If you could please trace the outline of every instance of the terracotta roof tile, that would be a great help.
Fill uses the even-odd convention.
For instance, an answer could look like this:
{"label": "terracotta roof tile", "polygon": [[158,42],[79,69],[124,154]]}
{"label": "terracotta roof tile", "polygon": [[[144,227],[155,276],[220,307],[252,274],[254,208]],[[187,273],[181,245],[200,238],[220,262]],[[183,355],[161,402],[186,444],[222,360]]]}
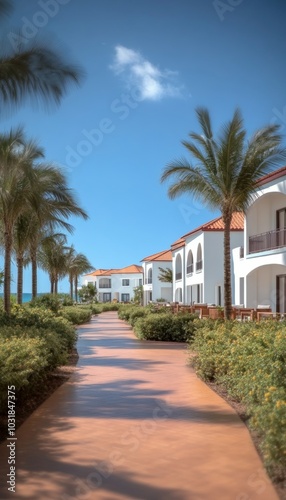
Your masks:
{"label": "terracotta roof tile", "polygon": [[138,266],[138,265],[133,264],[124,268],[111,270],[111,274],[130,274],[139,273],[143,273],[143,269],[142,266]]}
{"label": "terracotta roof tile", "polygon": [[[172,251],[185,246],[185,242],[187,237],[197,232],[202,231],[206,232],[209,231],[224,231],[224,224],[221,216],[202,225],[187,233],[173,243],[171,246]],[[231,231],[244,231],[244,216],[242,212],[234,212],[231,223]]]}
{"label": "terracotta roof tile", "polygon": [[141,262],[144,261],[172,261],[172,254],[171,250],[165,250],[154,254],[153,254],[149,256],[142,259]]}

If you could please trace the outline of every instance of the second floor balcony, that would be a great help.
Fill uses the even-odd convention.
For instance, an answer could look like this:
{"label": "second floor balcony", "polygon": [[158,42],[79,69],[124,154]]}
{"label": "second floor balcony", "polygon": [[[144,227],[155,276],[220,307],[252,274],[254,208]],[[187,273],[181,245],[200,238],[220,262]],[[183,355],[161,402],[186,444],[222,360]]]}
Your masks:
{"label": "second floor balcony", "polygon": [[152,284],[152,277],[147,277],[149,278],[145,278],[145,284]]}
{"label": "second floor balcony", "polygon": [[250,236],[249,239],[249,254],[254,253],[280,248],[286,246],[286,228],[282,228],[284,229],[279,229],[273,230],[256,235]]}

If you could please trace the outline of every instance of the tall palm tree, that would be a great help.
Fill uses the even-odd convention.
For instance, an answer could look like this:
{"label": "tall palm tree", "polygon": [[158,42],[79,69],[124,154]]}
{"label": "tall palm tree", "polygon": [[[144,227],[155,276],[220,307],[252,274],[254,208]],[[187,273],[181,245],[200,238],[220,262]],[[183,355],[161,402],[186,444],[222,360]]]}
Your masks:
{"label": "tall palm tree", "polygon": [[80,206],[73,191],[67,185],[67,180],[64,174],[57,166],[42,163],[34,166],[34,178],[33,199],[31,205],[32,211],[35,215],[34,234],[30,242],[30,252],[32,267],[32,294],[34,298],[37,294],[37,254],[38,246],[45,236],[45,231],[52,232],[57,228],[65,228],[70,234],[73,230],[73,226],[66,220],[71,216],[78,216],[86,220],[88,216],[84,209]]}
{"label": "tall palm tree", "polygon": [[31,166],[35,160],[43,156],[43,151],[32,141],[25,141],[22,129],[19,128],[4,134],[0,134],[0,214],[4,236],[4,308],[9,314],[10,310],[11,263],[11,257],[13,241],[13,235],[14,229],[17,219],[21,216],[28,204],[31,192],[30,188],[31,172]]}
{"label": "tall palm tree", "polygon": [[66,264],[68,255],[70,248],[66,244],[67,240],[65,234],[52,234],[42,242],[41,250],[38,253],[38,261],[41,268],[49,274],[50,281],[51,287],[50,292],[57,295],[58,289],[58,281],[66,275]]}
{"label": "tall palm tree", "polygon": [[13,237],[13,246],[16,257],[17,269],[17,303],[22,305],[23,289],[23,273],[24,267],[28,264],[30,260],[28,255],[29,243],[33,237],[34,231],[33,219],[29,215],[28,211],[19,216],[15,224],[14,232]]}
{"label": "tall palm tree", "polygon": [[260,129],[248,140],[241,113],[237,108],[234,113],[232,118],[222,129],[218,137],[214,137],[209,112],[204,108],[197,108],[196,113],[201,129],[200,133],[191,132],[189,135],[190,139],[181,142],[194,159],[194,164],[185,159],[173,161],[166,166],[161,177],[161,182],[171,179],[171,183],[168,189],[168,194],[171,199],[186,193],[202,201],[212,208],[220,210],[224,225],[224,283],[225,317],[229,320],[231,312],[231,266],[230,243],[230,227],[233,213],[237,211],[246,211],[255,194],[258,179],[286,159],[286,150],[281,146],[282,140],[278,125],[268,125]]}
{"label": "tall palm tree", "polygon": [[71,247],[70,255],[69,255],[67,263],[67,269],[69,277],[70,287],[70,295],[73,300],[75,295],[75,301],[78,302],[78,280],[79,276],[90,271],[94,269],[94,268],[91,264],[86,256],[82,253],[76,253],[73,247]]}
{"label": "tall palm tree", "polygon": [[[73,65],[66,63],[60,54],[43,45],[36,43],[27,45],[18,44],[18,48],[14,50],[10,47],[10,53],[0,53],[0,98],[4,102],[20,103],[26,96],[38,98],[45,103],[52,102],[58,104],[65,93],[70,83],[78,83],[81,77],[81,73],[79,69]],[[7,0],[0,0],[0,15],[7,13],[12,4]]]}

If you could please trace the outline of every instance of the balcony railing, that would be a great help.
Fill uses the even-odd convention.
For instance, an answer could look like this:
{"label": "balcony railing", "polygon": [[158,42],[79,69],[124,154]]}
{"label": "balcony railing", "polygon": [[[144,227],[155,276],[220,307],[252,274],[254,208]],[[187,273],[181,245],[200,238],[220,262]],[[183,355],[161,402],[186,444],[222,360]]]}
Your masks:
{"label": "balcony railing", "polygon": [[111,288],[111,282],[107,284],[100,284],[99,282],[98,288]]}
{"label": "balcony railing", "polygon": [[152,284],[152,278],[145,278],[145,284]]}
{"label": "balcony railing", "polygon": [[265,251],[283,247],[286,246],[286,228],[282,228],[284,229],[279,229],[270,231],[249,237],[249,253],[253,253]]}
{"label": "balcony railing", "polygon": [[187,267],[187,274],[192,274],[193,272],[193,267],[194,269],[193,262],[191,265],[190,263]]}
{"label": "balcony railing", "polygon": [[175,278],[177,280],[181,280],[182,278],[182,272],[177,272]]}
{"label": "balcony railing", "polygon": [[203,266],[203,261],[201,260],[199,261],[197,261],[196,264],[196,270],[197,272],[202,270]]}

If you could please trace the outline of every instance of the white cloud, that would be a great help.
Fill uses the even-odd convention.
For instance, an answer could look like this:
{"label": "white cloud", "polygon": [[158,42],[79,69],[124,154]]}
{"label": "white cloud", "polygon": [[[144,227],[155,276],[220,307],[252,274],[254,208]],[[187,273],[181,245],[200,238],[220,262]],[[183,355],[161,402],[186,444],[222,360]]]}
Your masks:
{"label": "white cloud", "polygon": [[138,90],[142,100],[159,100],[165,97],[180,97],[182,88],[177,81],[178,77],[178,73],[174,71],[168,70],[161,71],[158,67],[154,66],[151,62],[145,59],[139,52],[120,45],[115,47],[115,54],[113,63],[110,67],[116,75],[120,75],[128,89],[135,88]]}

